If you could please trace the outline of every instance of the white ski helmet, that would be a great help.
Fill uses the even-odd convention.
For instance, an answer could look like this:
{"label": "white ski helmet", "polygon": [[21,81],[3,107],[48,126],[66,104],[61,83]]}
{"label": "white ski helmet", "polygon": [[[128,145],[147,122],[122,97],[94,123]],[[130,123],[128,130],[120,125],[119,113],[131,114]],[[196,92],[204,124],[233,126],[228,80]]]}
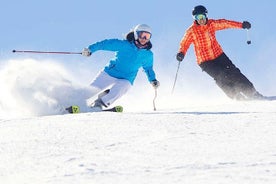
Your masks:
{"label": "white ski helmet", "polygon": [[148,25],[144,24],[139,24],[135,26],[134,31],[134,37],[136,41],[138,38],[138,33],[141,32],[147,32],[151,34],[151,29]]}

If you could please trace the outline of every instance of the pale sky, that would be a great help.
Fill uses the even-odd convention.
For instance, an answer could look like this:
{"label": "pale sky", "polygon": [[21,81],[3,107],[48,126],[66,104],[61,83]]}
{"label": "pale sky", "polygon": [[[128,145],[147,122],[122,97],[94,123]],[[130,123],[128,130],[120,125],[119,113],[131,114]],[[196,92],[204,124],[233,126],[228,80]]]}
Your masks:
{"label": "pale sky", "polygon": [[[188,1],[178,0],[163,1],[155,0],[144,0],[136,1],[118,0],[114,1],[108,0],[50,0],[44,1],[28,0],[1,1],[0,13],[1,31],[1,51],[7,51],[15,48],[41,50],[46,49],[75,50],[80,49],[87,44],[106,38],[118,37],[119,38],[131,28],[139,23],[147,23],[153,28],[153,42],[161,42],[162,38],[175,41],[174,46],[178,48],[178,42],[185,30],[192,22],[191,11],[193,7],[199,4],[203,4],[209,10],[209,18],[225,18],[240,21],[249,20],[252,24],[251,36],[253,47],[262,46],[264,41],[269,41],[276,38],[273,30],[275,19],[273,15],[276,7],[276,1],[273,0],[257,1],[246,0],[242,1],[237,0],[229,1],[214,0],[198,1],[192,0]],[[231,40],[227,47],[237,44],[244,44],[246,37],[245,31],[235,31],[237,30],[221,34],[223,41]],[[241,49],[248,49],[246,47]]]}

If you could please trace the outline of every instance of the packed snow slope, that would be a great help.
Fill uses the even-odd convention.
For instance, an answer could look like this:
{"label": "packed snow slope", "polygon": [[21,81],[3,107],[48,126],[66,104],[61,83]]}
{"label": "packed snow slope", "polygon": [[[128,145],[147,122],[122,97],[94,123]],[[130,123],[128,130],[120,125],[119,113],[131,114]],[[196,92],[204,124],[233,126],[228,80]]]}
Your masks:
{"label": "packed snow slope", "polygon": [[187,183],[192,184],[208,183],[217,184],[231,184],[235,183],[250,184],[274,184],[276,180],[276,121],[275,103],[249,103],[247,104],[227,104],[222,106],[212,105],[189,110],[188,108],[151,112],[136,112],[116,113],[108,112],[59,115],[0,120],[0,181],[4,184],[24,183],[33,184],[64,184],[87,183],[108,184],[112,183],[129,184],[166,184],[170,183],[179,184]]}
{"label": "packed snow slope", "polygon": [[153,111],[152,101],[155,94],[150,86],[143,77],[133,89],[117,103],[125,107],[125,113],[113,113],[107,112],[60,115],[60,109],[72,103],[80,103],[83,96],[89,96],[90,92],[86,84],[78,82],[80,75],[71,76],[65,67],[52,61],[38,61],[31,59],[9,61],[2,68],[0,74],[1,87],[0,146],[0,181],[4,184],[15,184],[19,183],[36,184],[64,184],[87,183],[108,184],[112,183],[129,184],[181,184],[185,183],[194,184],[200,183],[227,184],[239,183],[246,184],[274,184],[276,180],[276,102],[238,102],[229,100],[209,81],[209,88],[201,95],[191,88],[182,88],[179,82],[176,87],[175,94],[171,95],[171,85],[165,81],[158,91],[156,102],[157,111]]}

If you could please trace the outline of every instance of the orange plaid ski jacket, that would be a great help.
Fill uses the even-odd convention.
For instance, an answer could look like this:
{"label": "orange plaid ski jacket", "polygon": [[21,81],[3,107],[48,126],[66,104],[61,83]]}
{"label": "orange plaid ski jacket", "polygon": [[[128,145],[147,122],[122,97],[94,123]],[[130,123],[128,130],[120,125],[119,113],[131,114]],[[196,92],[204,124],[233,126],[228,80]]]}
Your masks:
{"label": "orange plaid ski jacket", "polygon": [[233,21],[222,19],[215,20],[211,19],[209,19],[206,25],[198,25],[194,20],[194,22],[186,31],[180,43],[179,53],[180,52],[181,52],[185,55],[187,51],[191,44],[194,44],[194,47],[197,60],[197,63],[200,64],[203,62],[212,60],[216,58],[221,55],[223,51],[221,47],[217,41],[215,35],[215,31],[231,28],[242,28],[242,23],[240,22]]}

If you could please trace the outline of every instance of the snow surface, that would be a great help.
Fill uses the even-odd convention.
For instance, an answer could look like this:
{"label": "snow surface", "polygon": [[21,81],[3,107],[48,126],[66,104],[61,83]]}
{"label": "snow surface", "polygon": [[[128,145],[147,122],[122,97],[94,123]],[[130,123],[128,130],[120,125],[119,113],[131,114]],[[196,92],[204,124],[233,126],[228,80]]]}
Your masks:
{"label": "snow surface", "polygon": [[[9,61],[1,68],[0,75],[1,92],[0,103],[0,178],[1,184],[11,184],[15,183],[38,184],[50,183],[63,184],[87,183],[104,184],[116,183],[125,184],[181,184],[185,183],[194,184],[208,183],[213,184],[259,184],[276,184],[276,102],[239,102],[228,100],[217,87],[212,91],[212,83],[208,84],[211,88],[195,98],[187,95],[186,90],[177,89],[174,95],[169,94],[171,87],[162,87],[162,79],[156,102],[157,111],[153,111],[152,102],[154,94],[151,88],[140,90],[137,86],[118,102],[125,107],[125,113],[112,113],[108,112],[59,115],[60,109],[70,103],[76,103],[81,101],[80,97],[88,95],[90,91],[86,86],[77,82],[63,66],[51,61],[38,61],[30,59]],[[193,92],[191,87],[188,92]]]}

